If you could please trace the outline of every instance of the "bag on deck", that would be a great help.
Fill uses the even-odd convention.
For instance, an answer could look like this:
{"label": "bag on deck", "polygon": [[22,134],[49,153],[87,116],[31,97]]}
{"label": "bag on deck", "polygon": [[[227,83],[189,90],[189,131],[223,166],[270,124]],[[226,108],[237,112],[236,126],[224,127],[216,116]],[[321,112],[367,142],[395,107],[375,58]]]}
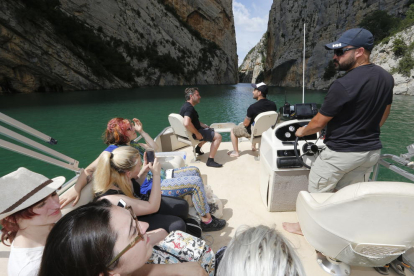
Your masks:
{"label": "bag on deck", "polygon": [[172,231],[166,238],[153,248],[153,253],[147,264],[170,264],[186,262],[198,262],[205,269],[209,276],[214,276],[215,266],[215,257],[214,253],[204,240],[195,237],[181,231]]}

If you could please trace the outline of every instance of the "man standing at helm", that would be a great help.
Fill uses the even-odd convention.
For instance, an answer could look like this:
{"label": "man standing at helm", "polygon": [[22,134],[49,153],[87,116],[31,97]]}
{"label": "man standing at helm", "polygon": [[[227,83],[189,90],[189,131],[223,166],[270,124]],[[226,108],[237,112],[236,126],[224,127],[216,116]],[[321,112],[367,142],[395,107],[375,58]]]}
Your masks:
{"label": "man standing at helm", "polygon": [[[333,62],[338,70],[348,72],[342,77],[333,82],[317,115],[311,120],[307,126],[297,129],[296,136],[301,137],[310,135],[318,132],[327,126],[324,142],[326,146],[321,152],[312,167],[309,176],[309,192],[333,192],[353,183],[368,181],[365,177],[370,172],[379,159],[382,146],[380,139],[380,128],[385,122],[390,112],[393,94],[394,81],[392,76],[382,68],[369,62],[374,40],[373,35],[367,29],[355,28],[347,31],[336,41],[325,45],[326,50],[334,50]],[[284,223],[283,226],[287,231],[298,234],[302,234],[299,223]]]}

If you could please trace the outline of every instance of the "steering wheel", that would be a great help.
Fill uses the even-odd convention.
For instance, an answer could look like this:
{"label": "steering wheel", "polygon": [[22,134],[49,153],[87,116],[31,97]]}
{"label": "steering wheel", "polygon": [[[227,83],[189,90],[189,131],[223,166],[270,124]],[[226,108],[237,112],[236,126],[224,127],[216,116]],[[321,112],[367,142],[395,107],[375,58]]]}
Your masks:
{"label": "steering wheel", "polygon": [[299,138],[300,137],[296,137],[294,145],[294,152],[297,160],[305,167],[309,169],[312,168],[304,162],[302,157],[305,155],[308,156],[314,156],[319,153],[319,149],[317,145],[316,145],[318,141],[321,136],[319,136],[315,142],[316,143],[306,141],[306,138],[305,141],[306,143],[303,145],[302,150],[303,154],[299,156],[299,152],[297,149]]}

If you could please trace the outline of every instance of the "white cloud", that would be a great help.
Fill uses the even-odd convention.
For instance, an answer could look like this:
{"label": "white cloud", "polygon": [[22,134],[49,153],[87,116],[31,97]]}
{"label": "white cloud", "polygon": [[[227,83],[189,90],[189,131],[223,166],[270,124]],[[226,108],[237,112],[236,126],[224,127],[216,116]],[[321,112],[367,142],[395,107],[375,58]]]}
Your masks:
{"label": "white cloud", "polygon": [[[233,11],[235,24],[237,47],[237,51],[239,58],[239,66],[243,60],[246,55],[260,40],[263,35],[267,30],[268,18],[269,10],[261,8],[253,3],[251,3],[251,9],[249,9],[243,4],[237,1],[233,1]],[[256,16],[251,15],[252,11]]]}

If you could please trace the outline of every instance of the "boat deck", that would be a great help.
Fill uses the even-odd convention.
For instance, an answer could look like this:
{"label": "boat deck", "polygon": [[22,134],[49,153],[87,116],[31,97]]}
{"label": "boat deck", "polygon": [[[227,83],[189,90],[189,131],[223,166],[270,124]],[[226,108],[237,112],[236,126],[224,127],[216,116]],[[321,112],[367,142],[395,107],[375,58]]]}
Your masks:
{"label": "boat deck", "polygon": [[[206,154],[200,157],[201,162],[193,163],[189,163],[193,156],[192,151],[190,147],[184,149],[187,153],[187,165],[193,165],[198,166],[202,174],[208,175],[208,184],[212,187],[214,194],[218,196],[224,203],[223,219],[227,220],[227,225],[224,230],[216,232],[209,232],[215,240],[212,247],[215,252],[221,247],[227,245],[234,235],[237,228],[242,225],[246,225],[253,226],[261,224],[269,226],[275,226],[277,230],[290,240],[301,260],[307,276],[329,275],[316,263],[316,254],[314,249],[306,240],[303,236],[291,234],[285,231],[282,226],[282,222],[298,222],[297,217],[295,212],[268,212],[261,198],[259,188],[259,181],[260,161],[256,161],[254,157],[257,156],[257,152],[251,151],[251,144],[248,142],[239,143],[239,148],[242,152],[240,157],[236,158],[232,158],[227,155],[227,151],[232,150],[231,142],[222,142],[216,155],[215,160],[219,163],[223,163],[223,168],[212,168],[205,165],[208,155],[210,144],[204,145],[202,149]],[[381,275],[372,268],[360,267],[351,267],[351,276],[378,276]],[[390,268],[390,275],[399,275]],[[414,275],[407,271],[405,275]]]}
{"label": "boat deck", "polygon": [[[329,275],[320,268],[316,261],[316,254],[314,248],[308,244],[304,237],[288,233],[282,229],[282,222],[297,222],[296,212],[268,212],[265,207],[260,196],[259,185],[259,180],[260,162],[255,160],[256,152],[251,151],[249,142],[243,142],[238,145],[242,152],[240,158],[232,158],[227,155],[227,151],[231,150],[232,146],[230,142],[222,142],[215,158],[216,161],[225,165],[221,168],[210,168],[205,165],[208,155],[210,144],[207,144],[201,149],[206,153],[200,157],[201,161],[196,163],[189,162],[193,157],[191,146],[180,150],[181,151],[186,151],[187,160],[186,161],[187,165],[193,165],[198,167],[203,175],[207,175],[207,182],[212,187],[214,194],[218,196],[222,201],[224,205],[223,217],[227,222],[226,228],[222,231],[206,233],[206,240],[215,239],[211,246],[215,252],[221,247],[227,245],[234,235],[237,228],[242,225],[246,225],[253,226],[261,224],[274,227],[290,240],[301,260],[307,276]],[[7,275],[7,263],[10,248],[0,244],[0,276]],[[380,276],[373,268],[357,267],[351,267],[351,276]],[[397,275],[394,271],[390,269],[390,275]],[[414,275],[406,270],[406,275]]]}

